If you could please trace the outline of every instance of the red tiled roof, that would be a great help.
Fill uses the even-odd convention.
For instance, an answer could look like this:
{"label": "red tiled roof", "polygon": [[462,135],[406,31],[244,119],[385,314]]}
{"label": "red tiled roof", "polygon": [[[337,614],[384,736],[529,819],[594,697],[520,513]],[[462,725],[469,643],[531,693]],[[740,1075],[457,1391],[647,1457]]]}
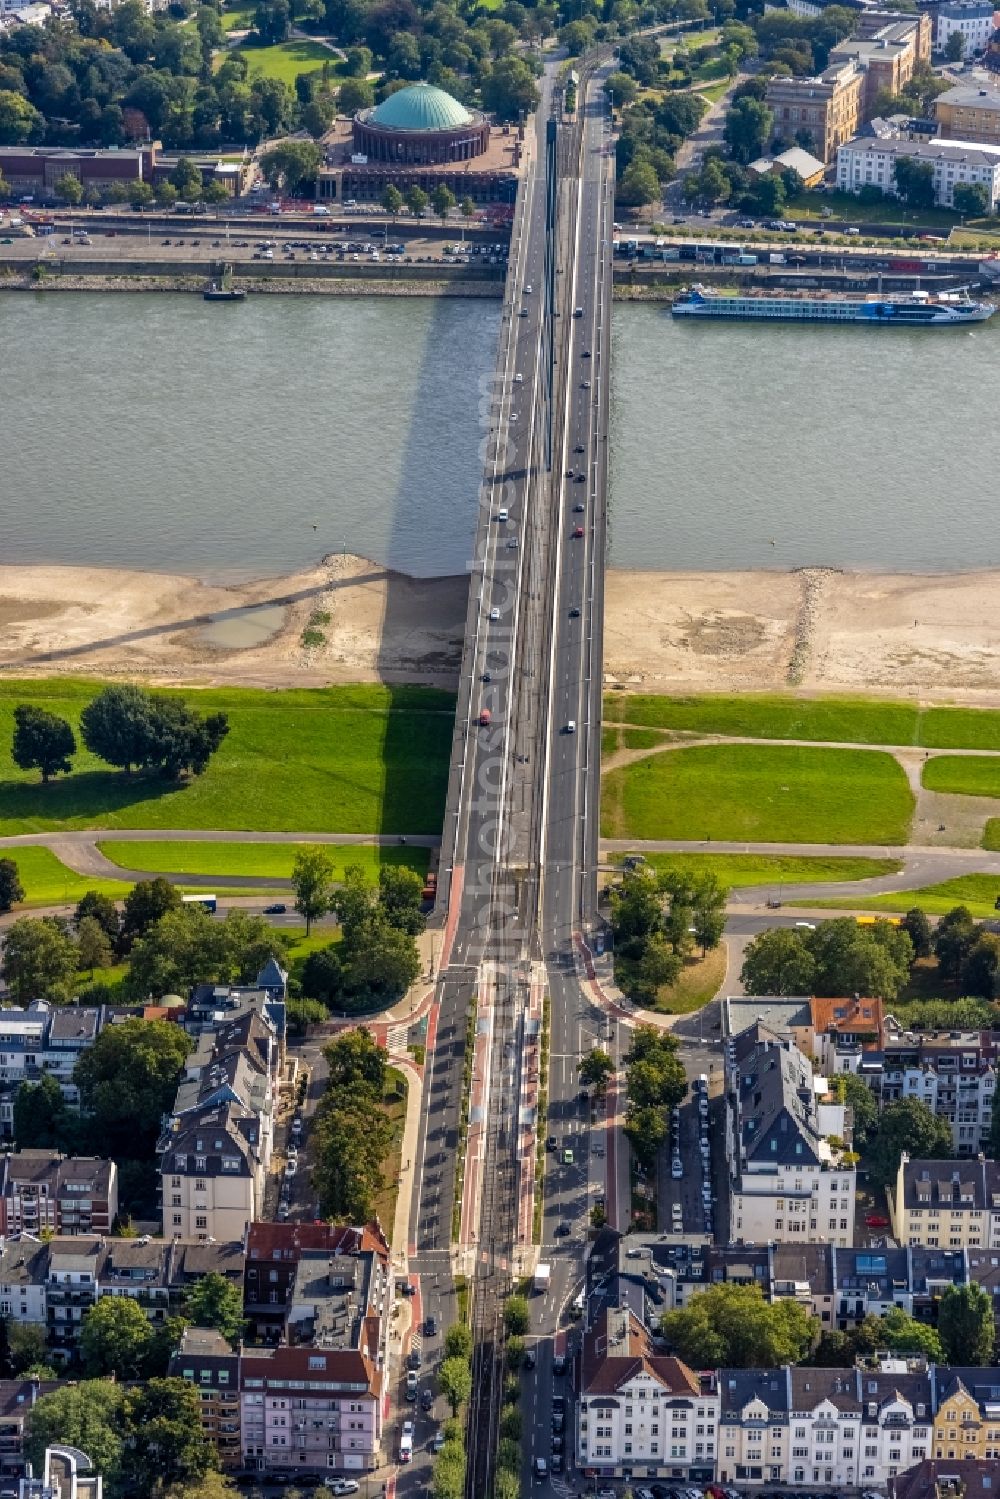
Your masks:
{"label": "red tiled roof", "polygon": [[620,1326],[622,1314],[604,1308],[584,1342],[582,1369],[581,1393],[585,1395],[612,1394],[643,1370],[652,1375],[668,1393],[696,1397],[702,1393],[700,1379],[687,1365],[672,1355],[657,1354],[644,1328],[633,1314],[625,1312],[626,1332],[615,1342],[609,1342],[609,1325],[612,1319]]}
{"label": "red tiled roof", "polygon": [[362,1227],[321,1223],[292,1223],[254,1222],[249,1229],[247,1245],[247,1260],[273,1260],[275,1251],[282,1250],[282,1258],[296,1259],[299,1253],[309,1250],[333,1253],[372,1252],[387,1262],[390,1255],[389,1247],[377,1220]]}

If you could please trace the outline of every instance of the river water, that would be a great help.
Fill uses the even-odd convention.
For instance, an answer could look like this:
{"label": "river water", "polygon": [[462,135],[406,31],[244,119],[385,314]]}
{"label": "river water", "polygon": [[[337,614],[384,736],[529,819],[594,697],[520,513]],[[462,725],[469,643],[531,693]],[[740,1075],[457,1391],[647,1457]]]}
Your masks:
{"label": "river water", "polygon": [[[2,450],[0,456],[0,561],[122,566],[227,578],[285,574],[341,548],[422,576],[461,572],[470,553],[480,466],[480,387],[493,366],[500,304],[460,299],[258,297],[242,305],[209,305],[188,296],[37,295],[0,297]],[[676,323],[659,307],[621,304],[614,309],[611,462],[612,563],[625,568],[719,569],[820,564],[858,569],[953,570],[1000,565],[1000,538],[993,531],[992,437],[1000,393],[1000,326],[934,331]]]}

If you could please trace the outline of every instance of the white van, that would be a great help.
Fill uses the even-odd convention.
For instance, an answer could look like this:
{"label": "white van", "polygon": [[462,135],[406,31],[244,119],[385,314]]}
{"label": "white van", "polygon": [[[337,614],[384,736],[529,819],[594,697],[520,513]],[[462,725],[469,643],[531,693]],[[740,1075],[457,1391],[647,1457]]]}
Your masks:
{"label": "white van", "polygon": [[507,507],[500,507],[498,511],[497,518],[500,523],[506,523],[509,518],[509,512]]}

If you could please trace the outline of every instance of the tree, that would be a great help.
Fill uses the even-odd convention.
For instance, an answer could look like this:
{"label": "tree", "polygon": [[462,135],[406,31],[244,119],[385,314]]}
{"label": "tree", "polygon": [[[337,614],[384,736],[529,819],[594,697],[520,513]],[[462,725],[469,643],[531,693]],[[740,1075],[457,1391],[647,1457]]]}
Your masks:
{"label": "tree", "polygon": [[656,171],[649,160],[637,155],[625,169],[617,184],[615,194],[617,202],[628,207],[640,207],[657,200],[661,197],[660,183]]}
{"label": "tree", "polygon": [[644,866],[625,871],[620,881],[612,886],[610,892],[610,918],[616,949],[620,949],[623,943],[643,943],[661,927],[663,909],[663,901],[659,883],[651,870]]}
{"label": "tree", "polygon": [[904,917],[903,926],[910,937],[915,958],[927,957],[931,951],[932,941],[932,933],[929,920],[925,912],[918,907],[909,910]]}
{"label": "tree", "polygon": [[34,1366],[45,1363],[47,1351],[47,1341],[45,1329],[37,1324],[17,1322],[9,1328],[8,1341],[15,1375],[22,1375]]}
{"label": "tree", "polygon": [[310,1025],[321,1024],[327,1019],[328,1009],[320,1000],[307,998],[286,1000],[286,1012],[289,1035],[301,1038],[305,1036]]}
{"label": "tree", "polygon": [[925,1104],[915,1099],[900,1099],[890,1104],[883,1110],[868,1146],[867,1159],[870,1177],[876,1185],[884,1187],[895,1183],[901,1152],[905,1151],[912,1159],[948,1159],[952,1154],[951,1131],[947,1122],[933,1114]]}
{"label": "tree", "polygon": [[109,764],[122,768],[127,775],[141,763],[148,741],[152,699],[149,694],[137,686],[122,684],[105,687],[83,710],[80,719],[81,734],[85,745],[90,752]]}
{"label": "tree", "polygon": [[291,197],[310,197],[314,195],[316,178],[323,161],[323,151],[314,141],[287,140],[264,153],[260,161],[261,170],[270,186],[276,190],[283,190]]}
{"label": "tree", "polygon": [[342,967],[336,945],[310,952],[303,965],[299,977],[300,988],[303,995],[321,1002],[331,1008],[340,994],[343,981]]}
{"label": "tree", "polygon": [[950,32],[945,45],[945,56],[949,61],[956,62],[963,60],[965,55],[966,42],[963,33],[959,30]]}
{"label": "tree", "polygon": [[37,1083],[24,1082],[16,1090],[13,1108],[13,1132],[18,1149],[62,1149],[66,1147],[69,1121],[69,1112],[58,1081],[50,1074],[44,1074]]}
{"label": "tree", "polygon": [[25,899],[25,891],[20,879],[19,870],[16,861],[10,858],[0,858],[0,914],[5,914],[12,910],[15,904]]}
{"label": "tree", "polygon": [[460,205],[460,210],[463,216],[467,219],[472,217],[475,212],[475,201],[470,197],[466,196],[462,198]]}
{"label": "tree", "polygon": [[685,1307],[665,1314],[661,1322],[662,1333],[678,1356],[694,1368],[742,1367],[764,1368],[801,1361],[814,1339],[819,1323],[799,1303],[783,1298],[771,1303],[765,1302],[760,1284],[719,1284],[693,1297]]}
{"label": "tree", "polygon": [[349,77],[344,79],[339,88],[338,103],[341,114],[352,115],[363,109],[370,108],[374,102],[374,90],[371,84],[364,78]]}
{"label": "tree", "polygon": [[946,1287],[939,1301],[937,1331],[943,1351],[944,1363],[956,1365],[989,1366],[993,1360],[995,1332],[992,1298],[981,1286],[973,1282],[965,1285],[950,1285]]}
{"label": "tree", "polygon": [[57,918],[48,916],[36,919],[21,917],[7,931],[1,971],[12,991],[16,1002],[24,1006],[34,999],[48,999],[56,1003],[62,1003],[69,999],[77,970],[77,949],[63,922]]}
{"label": "tree", "polygon": [[602,1097],[606,1094],[608,1081],[614,1075],[615,1067],[611,1056],[603,1049],[595,1047],[583,1059],[579,1064],[580,1082],[593,1087],[597,1096]]}
{"label": "tree", "polygon": [[968,953],[961,974],[961,988],[965,994],[991,1000],[996,998],[1000,985],[1000,937],[993,933],[982,932]]}
{"label": "tree", "polygon": [[32,705],[17,705],[14,710],[14,729],[11,755],[18,767],[25,771],[39,769],[43,784],[59,772],[68,773],[71,769],[71,757],[76,751],[76,741],[69,723],[56,715]]}
{"label": "tree", "polygon": [[289,0],[260,0],[255,13],[254,26],[261,43],[265,45],[279,44],[287,39],[291,22],[291,8]]}
{"label": "tree", "polygon": [[872,1092],[860,1077],[848,1072],[838,1075],[835,1081],[835,1087],[841,1100],[851,1108],[853,1120],[853,1141],[856,1149],[860,1150],[878,1121],[878,1107]]}
{"label": "tree", "polygon": [[482,80],[481,92],[484,109],[495,115],[498,122],[513,122],[530,114],[538,107],[539,95],[532,68],[523,57],[512,53],[497,60]]}
{"label": "tree", "polygon": [[143,1372],[153,1334],[151,1325],[142,1307],[131,1296],[103,1296],[87,1312],[82,1321],[79,1340],[80,1352],[86,1373],[92,1377],[112,1375],[121,1380],[138,1379]]}
{"label": "tree", "polygon": [[182,1378],[154,1378],[144,1385],[130,1389],[125,1397],[124,1410],[129,1436],[122,1463],[125,1485],[141,1496],[148,1496],[173,1485],[195,1483],[218,1466],[215,1452],[202,1430],[199,1393],[190,1382]]}
{"label": "tree", "polygon": [[414,217],[422,217],[428,205],[428,195],[416,185],[409,188],[406,194],[406,203]]}
{"label": "tree", "polygon": [[957,981],[968,956],[978,936],[978,929],[968,908],[964,906],[957,906],[945,914],[940,920],[936,929],[934,944],[934,953],[937,958],[940,976],[944,980]]}
{"label": "tree", "polygon": [[125,985],[127,993],[135,998],[181,992],[199,982],[249,982],[271,955],[282,956],[287,946],[287,939],[270,927],[265,917],[234,909],[221,921],[212,918],[202,907],[186,906],[166,914],[132,947]]}
{"label": "tree", "polygon": [[438,1384],[450,1405],[453,1417],[457,1415],[459,1409],[470,1397],[472,1386],[472,1375],[468,1360],[464,1358],[452,1357],[443,1360],[438,1371]]}
{"label": "tree", "polygon": [[746,994],[753,995],[792,996],[812,993],[816,964],[805,946],[800,932],[789,928],[771,928],[762,932],[746,945],[740,979]]}
{"label": "tree", "polygon": [[78,930],[82,921],[89,918],[97,922],[113,946],[117,945],[120,933],[121,923],[118,911],[114,901],[108,896],[96,891],[86,891],[77,904],[72,919]]}
{"label": "tree", "polygon": [[381,197],[381,203],[386,212],[393,217],[397,217],[405,199],[397,187],[390,183],[385,188]]}
{"label": "tree", "polygon": [[635,102],[638,92],[638,85],[635,79],[623,71],[617,71],[608,76],[605,83],[605,91],[613,100],[615,107],[619,109],[626,108]]}
{"label": "tree", "polygon": [[435,188],[430,196],[435,213],[442,219],[446,219],[455,207],[457,200],[455,195],[447,185],[442,183]]}
{"label": "tree", "polygon": [[[158,1499],[239,1499],[241,1492],[232,1479],[217,1472],[208,1472],[191,1483],[180,1483],[172,1485]],[[297,1490],[288,1490],[288,1495],[294,1495]]]}
{"label": "tree", "polygon": [[21,93],[6,89],[0,89],[0,145],[17,145],[39,142],[44,137],[45,117]]}
{"label": "tree", "polygon": [[79,924],[77,932],[77,963],[80,970],[87,970],[92,977],[95,969],[111,967],[113,956],[111,944],[107,935],[100,923],[94,917],[85,917]]}
{"label": "tree", "polygon": [[[956,183],[953,192],[953,207],[963,217],[982,217],[990,212],[989,194],[984,184],[978,183]],[[960,34],[952,32],[953,36]]]}
{"label": "tree", "polygon": [[870,927],[861,927],[849,916],[819,923],[815,930],[803,933],[803,942],[813,956],[816,966],[813,993],[833,997],[847,993],[865,994],[884,999],[894,999],[908,978],[914,950],[907,932],[879,919]]}
{"label": "tree", "polygon": [[322,917],[330,909],[334,868],[331,857],[320,847],[300,849],[294,860],[291,877],[295,896],[295,910],[304,917],[306,924],[306,938],[310,935],[312,921]]}
{"label": "tree", "polygon": [[174,778],[186,773],[198,775],[203,773],[213,755],[229,732],[228,715],[222,712],[204,717],[177,700],[159,699],[151,702],[146,735],[141,758],[144,767]]}
{"label": "tree", "polygon": [[383,864],[379,868],[378,901],[380,910],[390,925],[412,936],[417,936],[425,930],[426,920],[421,910],[423,882],[415,870],[401,865]]}
{"label": "tree", "polygon": [[45,1448],[55,1444],[71,1445],[86,1452],[109,1486],[116,1484],[123,1448],[122,1415],[124,1392],[119,1385],[103,1380],[92,1380],[67,1385],[40,1398],[28,1413],[28,1431],[24,1452],[38,1473],[43,1472]]}
{"label": "tree", "polygon": [[932,163],[911,157],[900,156],[895,159],[894,172],[894,180],[898,194],[909,207],[917,209],[933,207],[935,202],[934,170]]}
{"label": "tree", "polygon": [[233,1347],[237,1344],[244,1330],[243,1299],[239,1286],[233,1284],[219,1273],[211,1272],[197,1281],[185,1297],[185,1315],[196,1326],[216,1328]]}
{"label": "tree", "polygon": [[201,196],[201,173],[192,161],[189,156],[181,156],[169,177],[180,196],[190,202],[196,202]]}
{"label": "tree", "polygon": [[167,179],[156,184],[154,191],[155,200],[162,207],[169,208],[177,202],[179,196],[175,187]]}
{"label": "tree", "polygon": [[941,1362],[943,1357],[941,1341],[934,1328],[915,1319],[901,1307],[894,1306],[881,1319],[884,1332],[884,1344],[891,1352],[921,1354],[932,1362]]}
{"label": "tree", "polygon": [[182,911],[183,903],[179,890],[163,877],[157,877],[150,881],[141,881],[136,883],[125,899],[121,922],[121,941],[126,950],[138,938],[143,936],[156,925],[166,913]]}
{"label": "tree", "polygon": [[163,1117],[171,1112],[191,1040],[180,1026],[164,1021],[125,1020],[122,1024],[103,1028],[92,1046],[82,1052],[74,1069],[74,1081],[79,1090],[82,1106],[92,1117],[97,1137],[103,1141],[108,1155],[133,1159],[151,1156]]}
{"label": "tree", "polygon": [[73,172],[65,172],[56,179],[53,185],[54,194],[61,200],[74,206],[80,203],[84,194],[84,189],[78,177]]}
{"label": "tree", "polygon": [[450,1326],[445,1333],[444,1346],[445,1358],[462,1358],[468,1363],[471,1359],[473,1345],[472,1332],[466,1323],[455,1323]]}
{"label": "tree", "polygon": [[761,155],[771,135],[774,121],[773,112],[764,102],[750,97],[744,97],[735,101],[726,115],[723,133],[726,143],[737,161],[748,163]]}
{"label": "tree", "polygon": [[512,1295],[507,1300],[504,1307],[504,1324],[507,1334],[511,1336],[523,1336],[529,1331],[530,1323],[530,1310],[526,1297],[519,1295]]}

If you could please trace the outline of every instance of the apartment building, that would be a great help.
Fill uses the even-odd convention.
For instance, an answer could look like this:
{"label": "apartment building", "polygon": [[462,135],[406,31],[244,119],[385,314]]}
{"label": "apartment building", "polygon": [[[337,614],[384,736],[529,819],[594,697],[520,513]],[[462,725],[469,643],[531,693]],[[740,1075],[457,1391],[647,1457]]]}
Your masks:
{"label": "apartment building", "polygon": [[866,1487],[885,1484],[887,1480],[928,1456],[932,1437],[932,1379],[928,1371],[904,1360],[884,1360],[878,1369],[812,1369],[793,1367],[761,1371],[719,1370],[719,1387],[721,1403],[719,1481],[754,1485],[780,1484],[811,1489],[820,1484],[841,1487]]}
{"label": "apartment building", "polygon": [[793,1043],[760,1021],[726,1042],[726,1155],[729,1168],[730,1218],[732,1238],[752,1242],[776,1241],[853,1243],[856,1162],[849,1150],[849,1110],[829,1094],[826,1079],[815,1077],[808,1061]]}
{"label": "apartment building", "polygon": [[759,1020],[777,1033],[790,1039],[805,1056],[815,1059],[820,1071],[827,1076],[860,1070],[862,1059],[880,1050],[890,1029],[890,1022],[881,1000],[867,997],[802,997],[794,998],[733,996],[723,1002],[724,1033],[727,1037],[737,1035]]}
{"label": "apartment building", "polygon": [[837,63],[832,63],[818,76],[806,78],[772,78],[768,83],[766,102],[773,112],[775,137],[787,142],[795,141],[827,164],[832,162],[840,145],[854,137],[863,118],[862,99],[866,74],[854,58]]}
{"label": "apartment building", "polygon": [[884,34],[886,27],[898,26],[913,29],[916,62],[930,63],[934,29],[933,18],[923,9],[917,14],[890,10],[869,10],[858,16],[854,35],[869,40],[877,39]]}
{"label": "apartment building", "polygon": [[201,1428],[206,1438],[214,1448],[223,1471],[240,1467],[241,1460],[240,1396],[239,1379],[240,1358],[216,1329],[191,1326],[184,1328],[179,1348],[170,1361],[168,1373],[171,1377],[182,1378],[194,1385],[199,1394]]}
{"label": "apartment building", "polygon": [[42,1381],[31,1379],[0,1380],[0,1479],[22,1475],[25,1469],[24,1446],[28,1416],[39,1399],[59,1388],[57,1381]]}
{"label": "apartment building", "polygon": [[982,1158],[961,1162],[934,1160],[912,1161],[904,1151],[900,1159],[895,1187],[888,1193],[894,1236],[900,1244],[919,1244],[937,1248],[1000,1249],[1000,1163]]}
{"label": "apartment building", "polygon": [[979,1368],[948,1368],[939,1365],[934,1371],[937,1399],[934,1422],[932,1458],[950,1460],[977,1459],[1000,1462],[1000,1370]]}
{"label": "apartment building", "polygon": [[939,95],[934,102],[934,111],[940,137],[957,141],[1000,145],[1000,88],[983,84],[978,86],[958,85]]}
{"label": "apartment building", "polygon": [[995,6],[988,0],[948,0],[938,9],[936,29],[936,45],[939,51],[945,51],[951,36],[957,32],[962,37],[964,50],[962,56],[967,59],[986,50],[995,26]]}
{"label": "apartment building", "polygon": [[361,1351],[284,1346],[267,1350],[244,1351],[240,1360],[241,1451],[243,1465],[265,1475],[275,1471],[310,1477],[326,1474],[367,1472],[378,1466],[382,1437],[384,1373]]}
{"label": "apartment building", "polygon": [[48,1254],[45,1293],[47,1338],[53,1357],[67,1359],[71,1357],[77,1343],[83,1318],[97,1302],[99,1294],[99,1271],[105,1251],[105,1242],[100,1238],[53,1239],[47,1246]]}
{"label": "apartment building", "polygon": [[4,1155],[0,1169],[0,1236],[26,1231],[35,1234],[46,1231],[59,1235],[110,1233],[118,1213],[117,1167],[113,1161],[89,1157],[69,1157],[49,1150],[25,1150]]}
{"label": "apartment building", "polygon": [[703,1483],[711,1480],[715,1470],[719,1404],[714,1377],[697,1375],[680,1360],[657,1352],[645,1327],[629,1309],[604,1307],[584,1337],[580,1365],[580,1386],[577,1413],[577,1464],[589,1477],[665,1477]]}
{"label": "apartment building", "polygon": [[262,1215],[266,1175],[272,1152],[274,1117],[281,1080],[282,1052],[275,1025],[261,1009],[251,1007],[215,1029],[203,1031],[186,1063],[172,1114],[159,1141],[163,1234],[187,1238],[231,1240],[243,1237],[252,1222]]}
{"label": "apartment building", "polygon": [[343,1302],[338,1318],[346,1318],[344,1346],[365,1347],[377,1362],[384,1359],[384,1332],[372,1334],[371,1317],[386,1323],[392,1298],[390,1249],[377,1221],[361,1227],[323,1223],[252,1223],[246,1238],[244,1305],[251,1336],[261,1341],[288,1342],[316,1341],[327,1301]]}
{"label": "apartment building", "polygon": [[[901,1099],[917,1099],[950,1125],[954,1151],[957,1156],[976,1156],[987,1145],[997,1076],[997,1045],[991,1033],[954,1032],[903,1033],[887,1041],[882,1054],[881,1071],[872,1081],[881,1108]],[[1000,147],[989,168],[1000,177]]]}
{"label": "apartment building", "polygon": [[[1000,145],[988,145],[969,141],[884,139],[860,137],[840,147],[837,154],[837,188],[846,192],[858,192],[865,186],[876,186],[889,196],[897,196],[896,162],[903,157],[929,163],[932,167],[935,202],[938,206],[953,207],[954,191],[959,184],[975,184],[983,187],[991,212],[1000,196]],[[971,1153],[977,1147],[970,1137],[965,1153]]]}

